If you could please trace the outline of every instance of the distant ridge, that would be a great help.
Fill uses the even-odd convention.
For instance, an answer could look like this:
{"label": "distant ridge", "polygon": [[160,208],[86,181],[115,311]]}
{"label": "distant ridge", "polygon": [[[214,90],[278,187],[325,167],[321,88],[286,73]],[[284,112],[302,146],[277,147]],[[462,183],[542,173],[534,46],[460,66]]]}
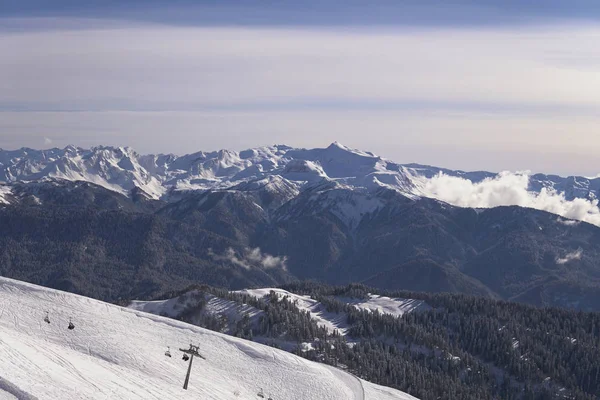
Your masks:
{"label": "distant ridge", "polygon": [[[239,151],[223,150],[208,152],[201,151],[181,156],[170,154],[155,154],[141,155],[129,147],[98,146],[86,149],[71,145],[61,149],[36,150],[28,148],[13,150],[0,150],[0,183],[8,184],[20,181],[37,181],[47,179],[60,179],[72,181],[87,181],[128,196],[136,187],[153,199],[169,200],[173,193],[194,190],[225,189],[247,182],[263,180],[274,176],[282,178],[297,189],[323,181],[371,192],[384,188],[391,189],[408,196],[427,196],[421,189],[425,182],[441,173],[449,176],[463,178],[476,183],[499,175],[495,173],[482,171],[466,172],[416,164],[400,164],[377,156],[372,153],[349,148],[337,141],[325,148],[304,149],[281,145],[260,147]],[[553,175],[536,174],[530,177],[529,190],[537,194],[546,188],[564,194],[567,200],[600,198],[600,178],[564,177]]]}

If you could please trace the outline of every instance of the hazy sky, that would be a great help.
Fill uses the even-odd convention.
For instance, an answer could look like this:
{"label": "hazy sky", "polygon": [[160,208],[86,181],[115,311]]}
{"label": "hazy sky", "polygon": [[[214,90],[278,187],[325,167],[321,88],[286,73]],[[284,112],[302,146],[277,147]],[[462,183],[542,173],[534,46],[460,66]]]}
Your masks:
{"label": "hazy sky", "polygon": [[129,145],[143,153],[162,152],[184,153],[222,148],[239,149],[275,143],[318,148],[337,140],[348,146],[371,151],[399,162],[417,162],[462,169],[525,170],[593,176],[600,172],[596,157],[600,144],[600,1],[557,1],[510,0],[486,1],[355,1],[222,1],[10,0],[0,8],[0,138],[1,148],[110,145]]}

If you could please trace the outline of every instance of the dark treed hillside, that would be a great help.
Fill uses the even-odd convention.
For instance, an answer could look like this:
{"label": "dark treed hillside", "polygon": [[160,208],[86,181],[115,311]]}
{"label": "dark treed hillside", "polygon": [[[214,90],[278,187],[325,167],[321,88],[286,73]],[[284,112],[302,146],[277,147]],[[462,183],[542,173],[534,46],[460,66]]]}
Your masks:
{"label": "dark treed hillside", "polygon": [[[409,199],[394,191],[382,189],[374,193],[341,187],[331,182],[310,186],[291,198],[291,188],[276,180],[260,186],[250,184],[223,191],[179,193],[178,200],[167,203],[150,200],[138,190],[128,197],[88,183],[56,181],[16,184],[11,203],[0,206],[0,275],[71,291],[106,300],[146,298],[196,282],[231,288],[278,285],[296,280],[313,279],[332,284],[359,282],[383,289],[463,293],[540,305],[550,305],[589,310],[600,310],[600,228],[586,223],[565,223],[555,215],[540,211],[516,207],[502,207],[486,210],[461,209],[430,199]],[[364,204],[378,204],[369,212],[360,214]]]}
{"label": "dark treed hillside", "polygon": [[117,211],[98,211],[90,209],[36,209],[26,208],[0,213],[0,275],[106,300],[148,298],[166,290],[183,287],[198,281],[220,286],[240,288],[250,285],[271,285],[285,280],[286,271],[265,271],[258,268],[253,269],[237,268],[212,261],[207,249],[223,252],[236,244],[223,237],[204,230],[192,224],[185,224],[148,214]]}

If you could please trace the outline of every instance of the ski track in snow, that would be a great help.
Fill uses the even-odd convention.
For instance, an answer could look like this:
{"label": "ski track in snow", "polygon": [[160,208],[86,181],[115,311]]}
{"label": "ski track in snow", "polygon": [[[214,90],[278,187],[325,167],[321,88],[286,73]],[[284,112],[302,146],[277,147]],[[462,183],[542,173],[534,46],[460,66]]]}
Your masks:
{"label": "ski track in snow", "polygon": [[[26,399],[177,399],[185,397],[207,399],[256,399],[260,388],[274,399],[299,400],[311,399],[328,400],[408,400],[414,398],[398,391],[373,385],[335,368],[311,362],[285,352],[255,343],[213,332],[181,322],[112,305],[84,297],[7,279],[0,279],[0,400]],[[207,359],[195,359],[188,392],[183,391],[182,386],[188,364],[181,359],[180,347],[188,347],[190,341],[200,346],[200,351]],[[71,317],[76,327],[72,332],[66,328]],[[44,323],[45,310],[49,312],[51,324]],[[169,345],[173,358],[163,355]]]}

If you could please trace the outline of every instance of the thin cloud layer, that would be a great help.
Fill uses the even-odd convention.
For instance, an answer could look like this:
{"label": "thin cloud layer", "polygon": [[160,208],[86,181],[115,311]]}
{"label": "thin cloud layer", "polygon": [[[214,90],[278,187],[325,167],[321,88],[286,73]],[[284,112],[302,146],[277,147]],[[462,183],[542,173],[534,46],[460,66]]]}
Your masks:
{"label": "thin cloud layer", "polygon": [[[588,169],[600,140],[596,132],[600,115],[600,50],[597,44],[600,28],[566,20],[552,25],[500,26],[401,26],[345,27],[250,25],[173,26],[137,20],[54,18],[0,18],[0,23],[12,28],[0,31],[0,52],[11,55],[0,60],[0,147],[38,146],[45,136],[53,139],[55,146],[103,144],[128,145],[145,152],[175,152],[227,148],[246,140],[245,147],[277,143],[313,147],[339,140],[353,147],[366,149],[401,162],[433,163],[461,169],[527,168],[561,174],[592,174],[598,171]],[[565,153],[561,163],[556,163],[556,148]],[[524,154],[533,151],[544,154],[534,160]],[[565,132],[571,137],[586,137],[585,141],[570,141]],[[497,163],[490,162],[494,150]]]}
{"label": "thin cloud layer", "polygon": [[[23,33],[0,33],[0,51],[12,57],[0,63],[0,75],[8,78],[0,81],[0,101],[14,104],[14,108],[32,107],[105,109],[180,109],[189,105],[254,106],[262,108],[287,102],[328,101],[332,102],[359,101],[464,102],[500,104],[499,108],[550,107],[557,112],[566,107],[589,107],[588,114],[600,103],[596,38],[600,32],[597,28],[581,26],[530,27],[519,29],[467,29],[463,28],[372,30],[204,27],[172,27],[148,24],[116,25],[106,20],[107,28],[75,29],[66,28],[46,31],[27,31]],[[72,20],[64,20],[63,25],[68,27]],[[548,99],[561,99],[549,104]]]}
{"label": "thin cloud layer", "polygon": [[489,178],[477,183],[462,178],[449,176],[442,173],[425,182],[422,191],[425,196],[435,198],[460,207],[485,208],[514,205],[547,211],[569,219],[583,221],[600,226],[600,210],[598,206],[598,200],[590,200],[578,198],[571,201],[566,199],[563,193],[542,189],[540,193],[535,193],[528,191],[529,183],[529,176],[525,173],[516,173],[504,172],[493,178]]}

